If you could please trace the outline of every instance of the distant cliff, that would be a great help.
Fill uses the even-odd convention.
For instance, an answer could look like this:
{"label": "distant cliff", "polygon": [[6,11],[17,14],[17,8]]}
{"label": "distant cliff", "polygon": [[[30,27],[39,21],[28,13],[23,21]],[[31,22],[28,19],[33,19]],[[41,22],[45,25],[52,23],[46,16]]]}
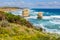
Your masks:
{"label": "distant cliff", "polygon": [[15,11],[19,9],[23,9],[24,8],[14,7],[0,7],[0,11],[8,12],[11,11]]}

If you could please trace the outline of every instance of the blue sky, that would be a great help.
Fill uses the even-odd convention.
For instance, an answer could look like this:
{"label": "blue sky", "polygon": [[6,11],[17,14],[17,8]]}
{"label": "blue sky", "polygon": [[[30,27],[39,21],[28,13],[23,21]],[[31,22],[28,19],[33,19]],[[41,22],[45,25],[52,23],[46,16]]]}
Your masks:
{"label": "blue sky", "polygon": [[5,6],[10,6],[15,7],[13,6],[18,7],[23,7],[36,8],[60,8],[60,0],[0,0],[0,7]]}

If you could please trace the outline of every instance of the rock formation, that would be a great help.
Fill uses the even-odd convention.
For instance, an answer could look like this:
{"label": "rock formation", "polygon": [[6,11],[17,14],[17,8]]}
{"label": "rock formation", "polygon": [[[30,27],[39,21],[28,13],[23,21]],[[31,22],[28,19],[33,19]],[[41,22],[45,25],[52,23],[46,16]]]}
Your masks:
{"label": "rock formation", "polygon": [[24,9],[22,12],[22,16],[24,17],[28,17],[29,15],[29,10],[28,9]]}
{"label": "rock formation", "polygon": [[43,18],[43,13],[42,12],[38,12],[38,18],[41,19]]}

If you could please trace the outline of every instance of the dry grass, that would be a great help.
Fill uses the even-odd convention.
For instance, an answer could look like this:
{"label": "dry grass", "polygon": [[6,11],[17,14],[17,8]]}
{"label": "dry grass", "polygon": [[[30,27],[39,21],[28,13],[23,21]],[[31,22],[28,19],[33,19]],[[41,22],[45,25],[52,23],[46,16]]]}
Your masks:
{"label": "dry grass", "polygon": [[29,28],[25,26],[22,26],[18,24],[12,23],[8,23],[11,25],[8,27],[0,27],[0,40],[56,40],[56,36],[55,35],[53,36],[46,33],[43,33],[32,28]]}

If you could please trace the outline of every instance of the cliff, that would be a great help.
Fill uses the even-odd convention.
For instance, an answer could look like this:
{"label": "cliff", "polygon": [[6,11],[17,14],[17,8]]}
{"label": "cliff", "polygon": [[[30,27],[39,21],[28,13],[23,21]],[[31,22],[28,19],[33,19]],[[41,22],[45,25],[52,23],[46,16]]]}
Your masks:
{"label": "cliff", "polygon": [[23,9],[24,8],[14,7],[0,7],[0,11],[8,12],[11,11],[15,11],[19,9]]}

